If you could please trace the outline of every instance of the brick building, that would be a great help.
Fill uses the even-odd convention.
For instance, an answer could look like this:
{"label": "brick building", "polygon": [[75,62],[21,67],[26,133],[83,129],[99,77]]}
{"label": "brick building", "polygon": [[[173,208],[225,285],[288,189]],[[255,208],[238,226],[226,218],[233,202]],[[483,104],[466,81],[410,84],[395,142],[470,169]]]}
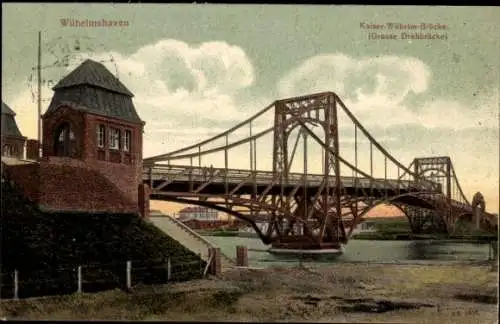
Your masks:
{"label": "brick building", "polygon": [[204,207],[192,206],[194,207],[186,207],[179,211],[179,220],[184,221],[190,220],[209,221],[218,221],[218,212],[212,209]]}
{"label": "brick building", "polygon": [[9,173],[24,185],[25,193],[44,209],[62,211],[129,212],[138,212],[147,217],[149,209],[149,194],[146,186],[142,185],[142,147],[144,123],[139,117],[132,101],[133,94],[111,73],[100,63],[91,60],[87,60],[79,66],[54,86],[54,94],[46,112],[42,117],[43,128],[42,155],[36,164],[9,168]]}
{"label": "brick building", "polygon": [[24,158],[24,150],[26,139],[21,133],[15,119],[16,113],[6,104],[2,100],[1,115],[1,134],[2,156],[8,157],[12,157],[20,159]]}

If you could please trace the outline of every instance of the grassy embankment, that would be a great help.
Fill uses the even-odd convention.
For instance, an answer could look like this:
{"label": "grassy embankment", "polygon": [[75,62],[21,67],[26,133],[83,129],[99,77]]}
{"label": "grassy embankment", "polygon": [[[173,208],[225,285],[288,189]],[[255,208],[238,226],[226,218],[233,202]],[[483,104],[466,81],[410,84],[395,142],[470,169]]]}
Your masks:
{"label": "grassy embankment", "polygon": [[170,256],[171,264],[171,280],[180,281],[200,277],[205,264],[199,257],[155,227],[135,215],[127,214],[46,213],[42,212],[25,198],[15,186],[6,181],[2,181],[1,250],[1,298],[13,297],[13,277],[14,269],[18,270],[19,286],[19,298],[26,297],[76,292],[77,286],[77,274],[76,267],[82,265],[83,291],[86,292],[125,287],[126,261],[132,260],[132,283],[165,283],[167,276],[166,261]]}

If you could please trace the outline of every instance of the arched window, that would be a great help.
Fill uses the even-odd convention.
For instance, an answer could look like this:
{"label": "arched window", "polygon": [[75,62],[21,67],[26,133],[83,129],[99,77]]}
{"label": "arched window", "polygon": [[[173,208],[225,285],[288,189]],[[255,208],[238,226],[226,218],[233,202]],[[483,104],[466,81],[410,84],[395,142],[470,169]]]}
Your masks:
{"label": "arched window", "polygon": [[77,149],[76,144],[76,138],[73,131],[68,123],[64,123],[60,125],[55,133],[55,154],[58,156],[75,156],[76,150]]}
{"label": "arched window", "polygon": [[8,157],[9,157],[13,156],[14,152],[12,151],[14,151],[11,145],[6,144],[3,146],[3,150],[2,155]]}

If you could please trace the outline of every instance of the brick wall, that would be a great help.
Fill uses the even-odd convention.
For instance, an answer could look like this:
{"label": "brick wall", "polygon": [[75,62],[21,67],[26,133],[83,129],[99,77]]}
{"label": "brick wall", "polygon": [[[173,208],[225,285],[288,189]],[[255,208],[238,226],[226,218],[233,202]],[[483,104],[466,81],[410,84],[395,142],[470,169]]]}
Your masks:
{"label": "brick wall", "polygon": [[[143,125],[130,123],[116,119],[90,114],[85,114],[85,126],[84,135],[85,139],[84,146],[84,160],[92,167],[99,170],[109,179],[118,185],[128,197],[137,201],[138,197],[138,187],[142,180],[142,139]],[[109,144],[106,137],[104,148],[97,148],[97,128],[101,123],[108,127],[115,127],[122,131],[129,129],[132,133],[130,152],[116,151],[109,150]],[[117,162],[113,162],[109,161],[112,153],[116,153]],[[104,157],[104,161],[99,159],[99,153]]]}
{"label": "brick wall", "polygon": [[138,205],[139,211],[142,217],[147,218],[150,216],[150,189],[148,185],[146,184],[140,184],[139,187]]}
{"label": "brick wall", "polygon": [[39,158],[39,144],[38,140],[30,139],[26,141],[26,158],[30,160],[38,160]]}
{"label": "brick wall", "polygon": [[39,185],[40,181],[39,172],[39,164],[35,163],[30,164],[12,165],[4,165],[5,171],[9,180],[12,180],[22,191],[25,197],[34,203],[38,203],[40,194],[39,191]]}
{"label": "brick wall", "polygon": [[80,166],[76,163],[58,161],[58,163],[44,162],[40,163],[40,196],[39,203],[41,208],[46,209],[62,211],[111,212],[129,212],[134,213],[138,212],[137,202],[127,198],[117,186],[102,174],[95,170],[84,166]]}
{"label": "brick wall", "polygon": [[[47,165],[48,168],[52,167],[73,167],[77,168],[83,172],[88,172],[93,171],[93,174],[97,174],[103,177],[121,191],[125,198],[136,205],[137,207],[139,194],[138,189],[139,184],[138,184],[135,171],[135,167],[133,166],[121,164],[115,164],[103,161],[85,161],[63,157],[44,157],[42,163],[43,165]],[[72,181],[69,178],[68,181]]]}
{"label": "brick wall", "polygon": [[58,161],[42,161],[38,163],[10,166],[5,166],[9,178],[20,187],[27,198],[36,203],[44,210],[63,211],[109,212],[138,213],[137,195],[134,200],[128,199],[118,187],[105,176],[97,171],[82,164],[73,159],[60,160]]}
{"label": "brick wall", "polygon": [[[139,192],[138,191],[139,185],[142,181],[142,137],[143,125],[130,123],[112,118],[81,112],[70,107],[62,106],[52,113],[44,116],[43,160],[55,164],[69,164],[82,168],[92,169],[101,174],[118,187],[129,200],[137,204]],[[108,139],[106,135],[104,148],[97,148],[97,128],[99,124],[103,124],[107,127],[114,127],[123,130],[130,130],[132,134],[130,152],[121,151],[111,152],[108,147]],[[65,122],[69,123],[76,137],[78,149],[74,160],[55,156],[54,147],[55,133],[60,125]],[[114,162],[110,161],[110,152],[119,154]],[[100,155],[104,159],[99,159]]]}

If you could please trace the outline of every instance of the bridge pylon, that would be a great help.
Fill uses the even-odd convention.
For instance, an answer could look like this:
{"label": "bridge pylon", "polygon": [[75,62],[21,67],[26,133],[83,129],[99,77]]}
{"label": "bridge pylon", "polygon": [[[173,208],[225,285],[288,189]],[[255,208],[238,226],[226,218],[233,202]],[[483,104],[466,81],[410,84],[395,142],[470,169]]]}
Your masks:
{"label": "bridge pylon", "polygon": [[438,156],[436,157],[428,157],[416,158],[413,160],[414,172],[417,177],[414,181],[428,180],[438,184],[439,191],[445,197],[435,204],[434,208],[426,208],[411,206],[407,206],[407,215],[413,233],[417,234],[424,233],[448,233],[452,231],[453,223],[453,217],[450,205],[453,198],[452,192],[453,178],[453,168],[451,158],[447,156]]}
{"label": "bridge pylon", "polygon": [[[341,204],[342,190],[340,174],[339,151],[339,144],[336,97],[333,93],[279,100],[275,104],[274,137],[273,156],[273,173],[277,176],[277,180],[280,190],[272,196],[272,204],[287,212],[281,215],[273,215],[269,228],[269,232],[275,231],[276,236],[271,246],[276,249],[333,249],[340,248],[340,244],[347,241],[346,233],[341,220]],[[322,178],[321,185],[314,190],[308,190],[307,181],[307,162],[308,155],[304,154],[304,185],[301,191],[291,194],[289,185],[290,163],[293,158],[290,154],[292,150],[288,145],[288,139],[295,128],[299,127],[304,136],[304,152],[307,152],[307,136],[311,135],[310,126],[318,126],[323,130],[324,137],[318,140],[330,151],[323,155],[322,166]]]}

